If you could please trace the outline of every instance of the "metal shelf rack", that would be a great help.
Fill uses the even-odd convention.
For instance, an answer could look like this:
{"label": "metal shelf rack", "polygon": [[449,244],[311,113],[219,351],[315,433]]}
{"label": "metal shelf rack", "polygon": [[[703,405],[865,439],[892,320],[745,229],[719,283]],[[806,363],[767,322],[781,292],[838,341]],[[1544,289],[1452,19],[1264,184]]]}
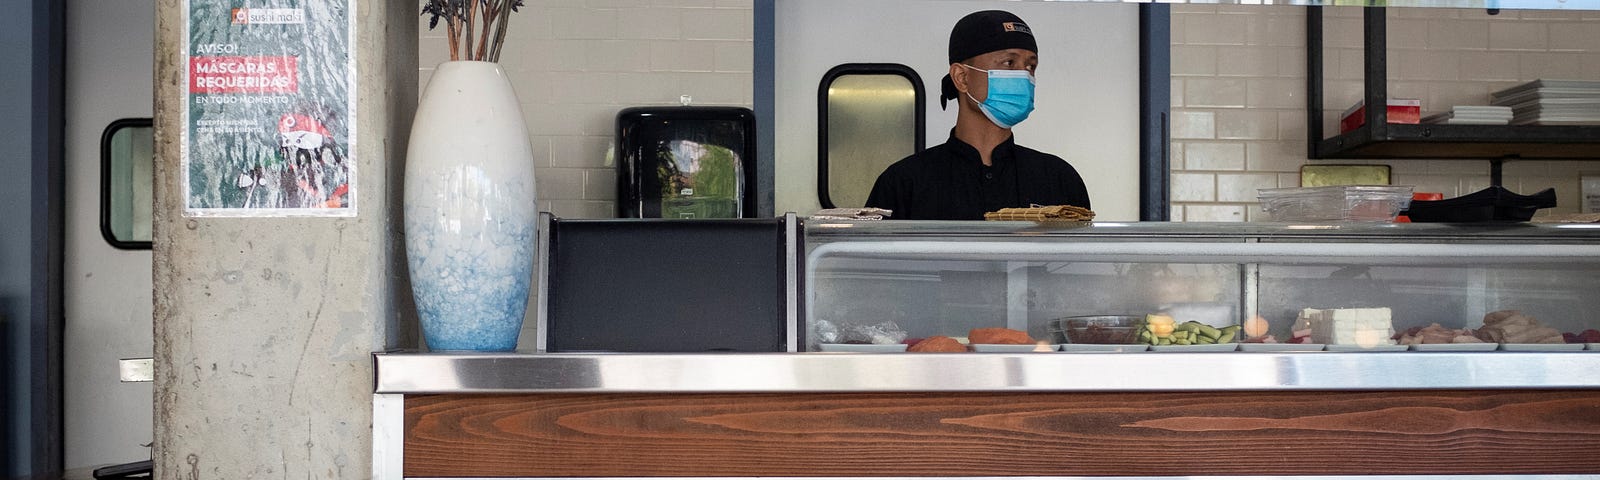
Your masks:
{"label": "metal shelf rack", "polygon": [[[1423,125],[1387,123],[1387,108],[1365,108],[1364,124],[1357,129],[1328,138],[1324,137],[1323,112],[1323,7],[1310,6],[1307,12],[1307,101],[1308,157],[1312,159],[1440,159],[1487,160],[1491,162],[1491,185],[1501,185],[1503,161],[1512,160],[1600,160],[1600,126]],[[1368,6],[1364,11],[1364,105],[1387,105],[1387,69],[1386,8]]]}

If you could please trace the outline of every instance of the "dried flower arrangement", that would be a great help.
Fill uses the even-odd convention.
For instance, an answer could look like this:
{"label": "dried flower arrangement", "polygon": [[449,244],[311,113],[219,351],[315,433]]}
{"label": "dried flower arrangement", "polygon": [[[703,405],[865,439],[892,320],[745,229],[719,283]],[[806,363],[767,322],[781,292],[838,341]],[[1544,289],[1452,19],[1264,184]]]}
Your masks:
{"label": "dried flower arrangement", "polygon": [[430,15],[429,30],[435,29],[442,17],[446,24],[450,50],[450,61],[462,60],[498,62],[505,39],[510,14],[523,6],[523,0],[425,0],[421,14]]}

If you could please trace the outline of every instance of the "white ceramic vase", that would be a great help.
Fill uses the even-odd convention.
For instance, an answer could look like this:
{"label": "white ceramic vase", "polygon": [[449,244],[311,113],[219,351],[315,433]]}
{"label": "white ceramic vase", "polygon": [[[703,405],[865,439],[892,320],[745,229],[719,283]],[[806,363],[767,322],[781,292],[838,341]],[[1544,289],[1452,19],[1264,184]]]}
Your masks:
{"label": "white ceramic vase", "polygon": [[404,227],[411,284],[425,340],[432,351],[514,351],[527,304],[533,267],[537,213],[532,153],[518,100],[504,71],[495,62],[451,61],[439,65],[424,90],[411,130],[404,180]]}

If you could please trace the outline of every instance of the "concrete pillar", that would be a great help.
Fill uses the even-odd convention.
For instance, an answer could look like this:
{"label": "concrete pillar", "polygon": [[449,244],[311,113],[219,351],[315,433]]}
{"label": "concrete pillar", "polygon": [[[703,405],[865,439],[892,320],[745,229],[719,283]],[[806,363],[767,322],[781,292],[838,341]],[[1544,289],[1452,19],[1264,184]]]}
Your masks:
{"label": "concrete pillar", "polygon": [[157,5],[157,38],[155,82],[156,200],[154,233],[155,343],[155,466],[157,479],[370,478],[372,352],[416,343],[405,268],[400,210],[404,147],[417,96],[417,3],[382,0],[353,0],[358,65],[356,75],[359,217],[349,218],[184,218],[180,163],[183,97],[183,1],[160,0]]}

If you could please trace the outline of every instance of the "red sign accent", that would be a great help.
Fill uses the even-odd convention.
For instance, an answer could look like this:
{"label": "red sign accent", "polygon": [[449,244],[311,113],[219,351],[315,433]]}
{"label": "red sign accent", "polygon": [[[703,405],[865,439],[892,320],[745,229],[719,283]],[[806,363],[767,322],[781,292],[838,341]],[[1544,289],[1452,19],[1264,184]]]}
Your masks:
{"label": "red sign accent", "polygon": [[190,57],[190,92],[207,94],[230,93],[294,93],[298,91],[297,56],[220,56],[216,57]]}
{"label": "red sign accent", "polygon": [[285,113],[280,118],[278,125],[278,129],[280,133],[298,132],[308,132],[317,134],[326,137],[330,137],[333,135],[319,122],[310,116],[301,114],[289,113]]}

